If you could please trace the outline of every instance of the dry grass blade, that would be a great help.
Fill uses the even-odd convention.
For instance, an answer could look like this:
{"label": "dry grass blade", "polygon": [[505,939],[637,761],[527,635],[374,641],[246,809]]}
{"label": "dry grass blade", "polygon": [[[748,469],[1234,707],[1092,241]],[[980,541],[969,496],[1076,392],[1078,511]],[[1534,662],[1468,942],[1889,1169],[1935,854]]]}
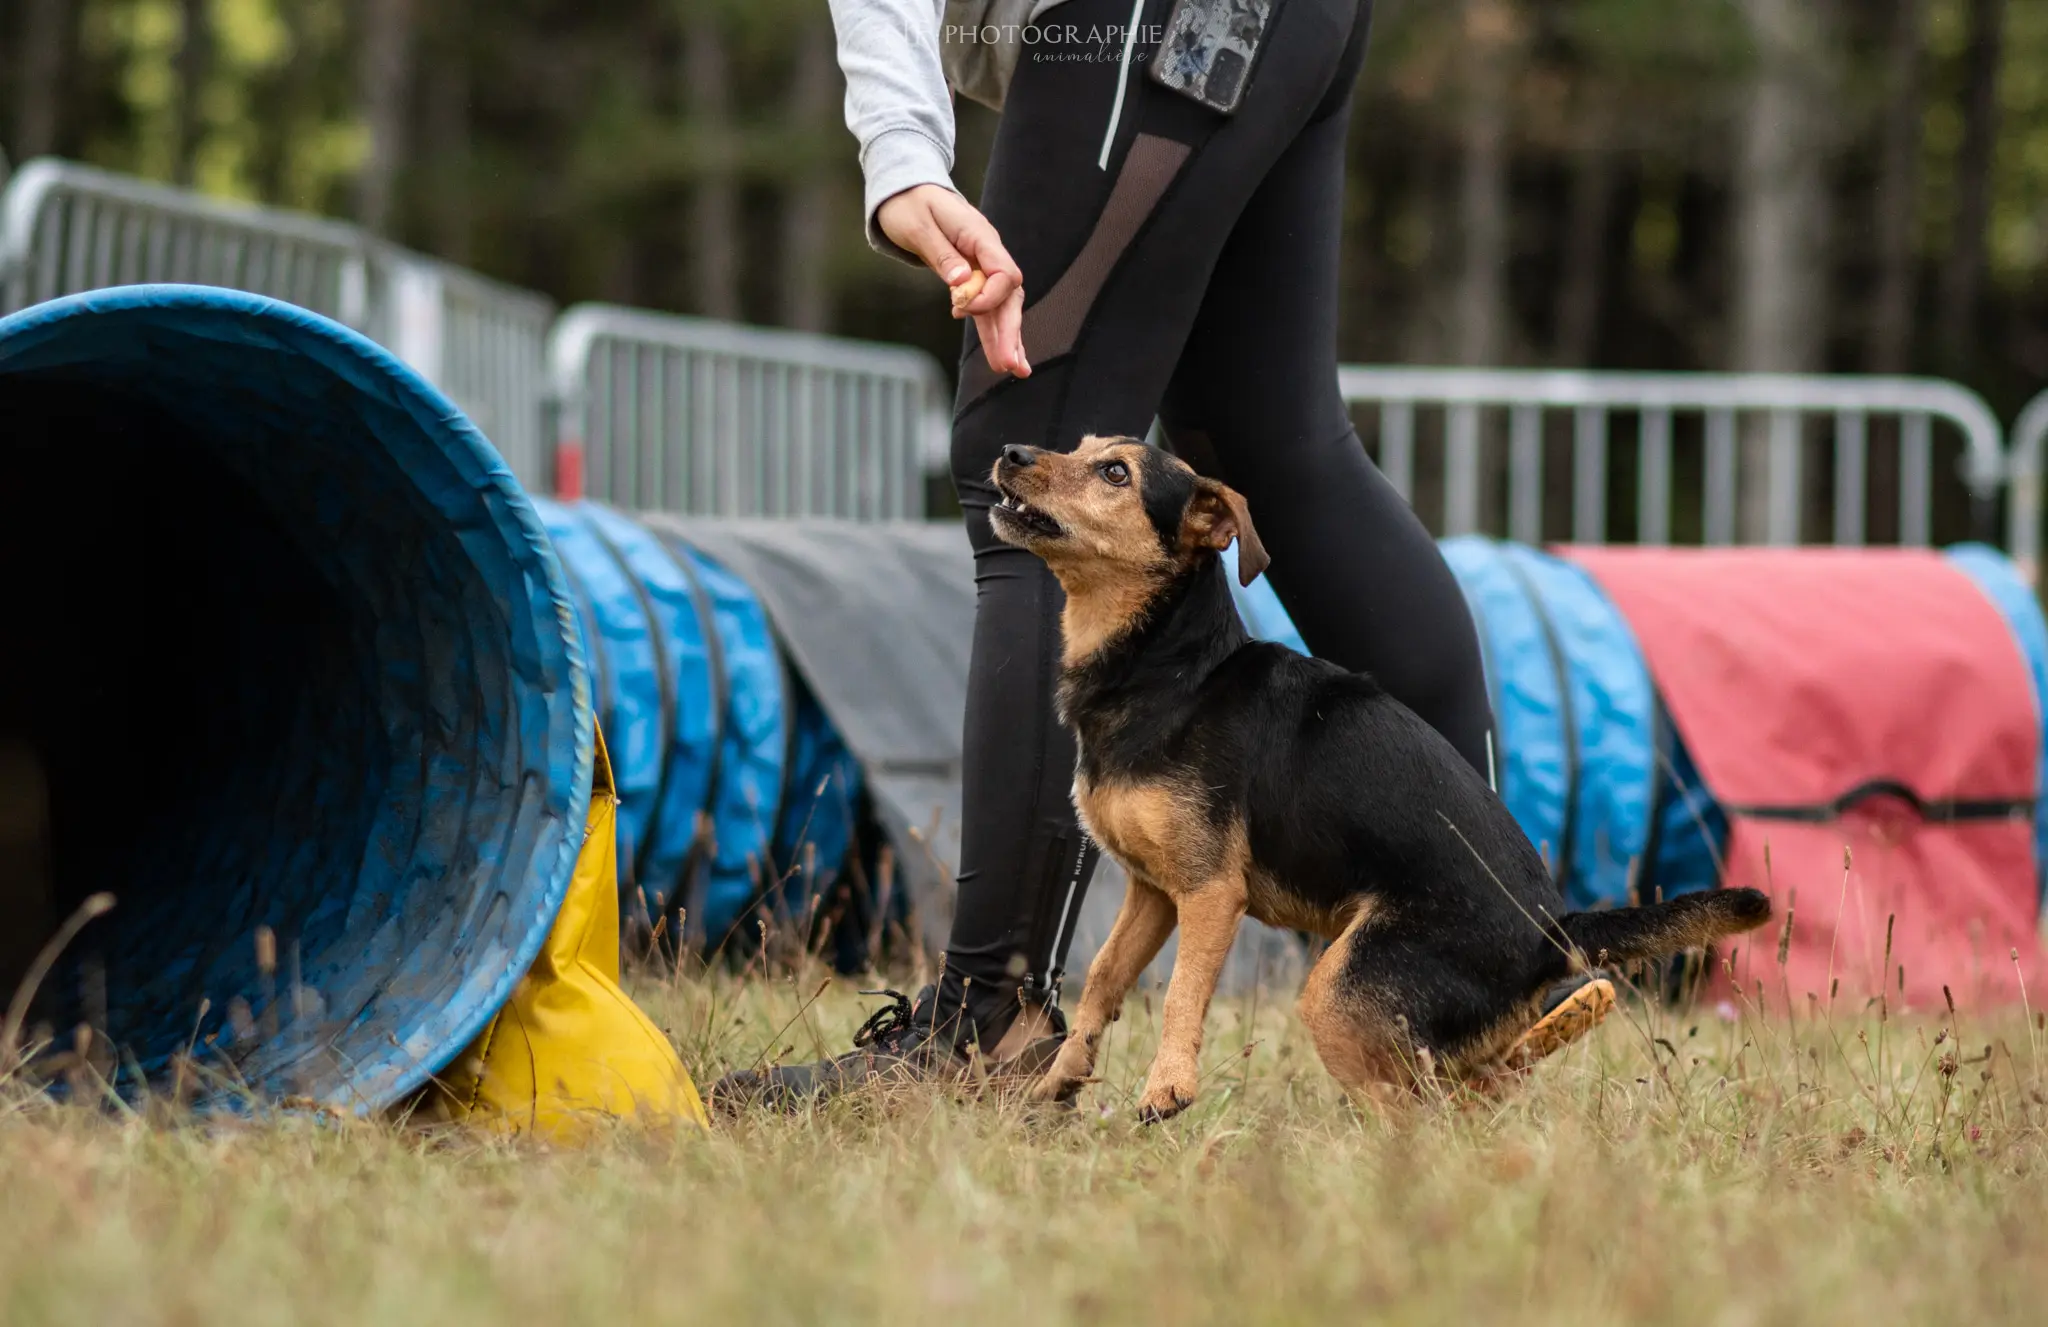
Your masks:
{"label": "dry grass blade", "polygon": [[14,993],[7,1009],[4,1022],[0,1022],[0,1075],[11,1074],[18,1066],[22,1032],[35,995],[60,956],[87,924],[112,910],[116,901],[111,894],[102,892],[88,896],[38,952]]}

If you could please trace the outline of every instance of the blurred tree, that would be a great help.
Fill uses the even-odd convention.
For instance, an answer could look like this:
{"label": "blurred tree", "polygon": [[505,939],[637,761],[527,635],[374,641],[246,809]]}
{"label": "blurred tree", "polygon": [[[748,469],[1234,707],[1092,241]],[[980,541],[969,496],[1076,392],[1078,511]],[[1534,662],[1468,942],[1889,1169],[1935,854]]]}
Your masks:
{"label": "blurred tree", "polygon": [[1461,162],[1458,197],[1459,268],[1455,289],[1452,354],[1459,364],[1488,365],[1507,363],[1510,346],[1507,282],[1510,236],[1509,125],[1511,88],[1521,36],[1521,18],[1508,0],[1463,0]]}
{"label": "blurred tree", "polygon": [[1999,117],[1999,85],[2003,61],[2003,40],[2006,0],[1970,0],[1963,114],[1963,137],[1955,164],[1954,209],[1947,256],[1943,265],[1939,325],[1942,363],[1954,371],[1966,370],[1974,355],[1979,293],[1985,267],[1993,168]]}
{"label": "blurred tree", "polygon": [[174,182],[190,187],[195,181],[195,166],[205,132],[204,99],[212,67],[213,42],[212,19],[207,0],[179,0],[179,42],[176,70],[178,84],[173,175]]}
{"label": "blurred tree", "polygon": [[[780,323],[803,330],[824,331],[831,323],[830,263],[835,227],[843,219],[834,204],[839,175],[827,162],[814,160],[795,173],[786,192],[781,239]],[[836,64],[834,35],[830,24],[813,17],[800,29],[795,67],[790,79],[788,132],[799,144],[825,140],[836,127],[842,87]]]}
{"label": "blurred tree", "polygon": [[1919,214],[1919,164],[1922,151],[1925,86],[1925,0],[1892,0],[1890,29],[1884,56],[1883,88],[1886,103],[1881,120],[1881,169],[1873,203],[1877,226],[1878,292],[1873,307],[1868,366],[1875,373],[1899,373],[1910,363],[1916,278],[1916,237]]}
{"label": "blurred tree", "polygon": [[13,155],[19,161],[56,150],[63,76],[68,52],[75,29],[75,17],[70,0],[24,0],[17,18],[18,29],[11,41],[19,55],[13,75],[15,85]]}
{"label": "blurred tree", "polygon": [[1826,130],[1834,83],[1823,0],[1741,0],[1755,45],[1745,97],[1733,181],[1736,208],[1735,241],[1738,255],[1730,362],[1738,370],[1805,371],[1818,367],[1825,340],[1828,215],[1831,203],[1826,178]]}
{"label": "blurred tree", "polygon": [[474,263],[475,199],[480,186],[474,177],[471,73],[478,59],[478,43],[470,38],[476,17],[468,0],[439,0],[421,14],[415,37],[417,66],[423,72],[414,91],[419,104],[412,151],[416,162],[402,206],[410,219],[407,229],[424,247],[458,264]]}
{"label": "blurred tree", "polygon": [[359,115],[368,132],[368,148],[357,172],[355,210],[356,219],[373,232],[384,233],[390,226],[400,173],[406,168],[411,117],[415,0],[363,0],[360,42]]}
{"label": "blurred tree", "polygon": [[695,6],[686,18],[683,39],[682,81],[684,104],[697,148],[691,206],[686,218],[692,251],[692,301],[695,311],[710,317],[733,319],[741,316],[741,215],[737,171],[739,147],[734,121],[731,61],[720,15],[710,7]]}
{"label": "blurred tree", "polygon": [[[1452,358],[1460,364],[1486,366],[1511,362],[1514,354],[1509,282],[1512,212],[1509,123],[1513,83],[1519,70],[1523,33],[1522,17],[1510,0],[1463,0],[1462,27],[1460,150],[1457,223],[1458,261],[1451,313]],[[1479,509],[1461,519],[1495,529],[1501,526],[1507,459],[1491,420],[1485,420],[1479,438],[1480,477]]]}
{"label": "blurred tree", "polygon": [[[1830,199],[1826,176],[1826,127],[1835,84],[1826,0],[1741,0],[1755,45],[1735,171],[1737,264],[1730,366],[1741,371],[1805,372],[1820,368],[1828,331],[1827,251]],[[1772,449],[1771,420],[1747,419],[1742,445],[1738,538],[1748,543],[1767,539]]]}
{"label": "blurred tree", "polygon": [[1582,99],[1569,148],[1570,187],[1566,207],[1551,361],[1564,367],[1592,363],[1614,238],[1612,223],[1622,164],[1618,145],[1614,142],[1613,103],[1609,89],[1595,85]]}

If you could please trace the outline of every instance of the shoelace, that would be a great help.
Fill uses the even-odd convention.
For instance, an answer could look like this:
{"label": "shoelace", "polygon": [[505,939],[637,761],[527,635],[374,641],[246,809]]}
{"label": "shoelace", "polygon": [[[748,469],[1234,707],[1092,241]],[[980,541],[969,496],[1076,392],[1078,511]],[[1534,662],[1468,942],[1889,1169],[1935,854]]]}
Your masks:
{"label": "shoelace", "polygon": [[877,991],[861,991],[863,995],[888,997],[892,1002],[875,1011],[854,1034],[853,1042],[856,1047],[868,1047],[893,1036],[912,1025],[915,1011],[910,999],[899,991],[890,989]]}

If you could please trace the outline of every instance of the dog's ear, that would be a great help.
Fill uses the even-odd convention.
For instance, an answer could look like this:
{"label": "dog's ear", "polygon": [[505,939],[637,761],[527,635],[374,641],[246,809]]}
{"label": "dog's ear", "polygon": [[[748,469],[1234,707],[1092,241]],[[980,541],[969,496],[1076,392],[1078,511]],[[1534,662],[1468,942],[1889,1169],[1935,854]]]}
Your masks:
{"label": "dog's ear", "polygon": [[1270,559],[1252,523],[1245,499],[1236,491],[1214,479],[1200,476],[1189,510],[1190,533],[1199,545],[1221,552],[1237,540],[1240,584],[1246,587],[1268,567]]}

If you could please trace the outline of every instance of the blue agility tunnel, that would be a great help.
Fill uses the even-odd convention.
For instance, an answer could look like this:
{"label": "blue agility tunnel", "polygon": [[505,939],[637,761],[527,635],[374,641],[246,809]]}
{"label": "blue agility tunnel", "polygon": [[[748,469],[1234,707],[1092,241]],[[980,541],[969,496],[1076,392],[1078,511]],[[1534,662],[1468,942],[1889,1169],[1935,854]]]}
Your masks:
{"label": "blue agility tunnel", "polygon": [[861,775],[837,730],[782,650],[763,602],[748,584],[673,527],[647,525],[598,503],[537,503],[567,573],[592,669],[598,714],[607,736],[620,797],[619,834],[621,916],[648,929],[664,914],[681,918],[695,946],[717,950],[743,921],[759,915],[780,925],[798,921],[833,880],[852,839]]}
{"label": "blue agility tunnel", "polygon": [[[1464,591],[1477,627],[1495,718],[1493,741],[1496,787],[1523,830],[1543,852],[1572,907],[1615,907],[1660,892],[1666,896],[1713,887],[1720,877],[1730,822],[1671,720],[1633,629],[1604,588],[1577,563],[1533,548],[1471,536],[1445,540],[1443,550]],[[1997,608],[2033,684],[2036,725],[2048,711],[2048,625],[2034,596],[2008,557],[1980,544],[1947,549],[1945,559]],[[1252,634],[1307,651],[1275,594],[1263,579],[1237,593],[1240,613]],[[2048,799],[2033,807],[2037,860],[2048,863]]]}
{"label": "blue agility tunnel", "polygon": [[1497,786],[1526,833],[1540,846],[1572,907],[1623,906],[1634,886],[1645,898],[1660,889],[1666,896],[1712,887],[1725,824],[1666,716],[1645,660],[1625,619],[1587,573],[1575,565],[1525,546],[1471,537],[1447,540],[1443,548],[1474,613],[1494,709]]}
{"label": "blue agility tunnel", "polygon": [[187,1051],[216,1093],[306,1097],[349,1110],[396,1102],[457,1054],[501,1006],[544,942],[569,882],[586,818],[593,765],[593,715],[570,589],[538,515],[490,444],[441,394],[373,343],[326,319],[262,298],[215,288],[131,287],[52,302],[0,321],[0,453],[7,471],[0,553],[14,580],[8,648],[0,656],[0,749],[47,809],[41,841],[0,861],[0,927],[18,940],[0,954],[0,988],[12,990],[30,954],[89,893],[113,893],[116,907],[81,933],[42,987],[30,1016],[66,1046],[81,1023],[118,1051],[118,1081],[161,1080]]}

